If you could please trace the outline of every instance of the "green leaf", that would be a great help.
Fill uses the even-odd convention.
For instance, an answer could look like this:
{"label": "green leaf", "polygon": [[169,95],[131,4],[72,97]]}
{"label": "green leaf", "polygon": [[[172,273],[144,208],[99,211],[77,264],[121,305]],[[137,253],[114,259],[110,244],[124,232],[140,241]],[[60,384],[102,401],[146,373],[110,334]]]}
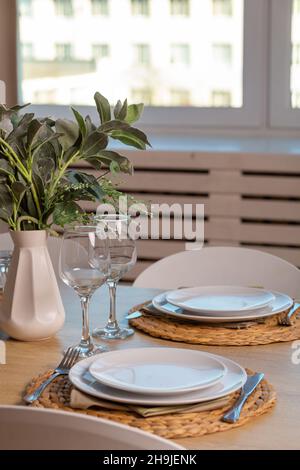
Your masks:
{"label": "green leaf", "polygon": [[78,204],[73,201],[68,201],[70,202],[65,202],[56,204],[53,214],[53,220],[54,224],[64,227],[65,225],[70,224],[74,222],[79,220],[82,210]]}
{"label": "green leaf", "polygon": [[22,183],[17,181],[12,183],[11,188],[12,192],[16,202],[19,204],[20,204],[27,190],[27,187]]}
{"label": "green leaf", "polygon": [[8,174],[13,175],[14,175],[14,171],[12,167],[10,165],[7,160],[3,159],[0,159],[0,173]]}
{"label": "green leaf", "polygon": [[120,167],[118,163],[114,161],[111,161],[109,166],[110,170],[110,172],[114,175],[115,175],[120,172]]}
{"label": "green leaf", "polygon": [[96,199],[101,200],[104,194],[101,186],[96,178],[92,175],[91,175],[81,172],[73,170],[68,173],[67,178],[68,176],[68,180],[71,184],[78,183],[84,185],[84,189]]}
{"label": "green leaf", "polygon": [[151,146],[145,134],[141,131],[137,129],[131,127],[127,129],[112,131],[110,134],[112,138],[113,138],[120,141],[126,145],[132,146],[139,149],[146,149],[146,145],[147,145]]}
{"label": "green leaf", "polygon": [[109,101],[102,95],[98,92],[96,92],[94,96],[94,98],[99,116],[102,124],[106,122],[111,120],[111,110]]}
{"label": "green leaf", "polygon": [[127,114],[127,109],[128,107],[127,100],[126,98],[122,106],[120,99],[117,103],[114,110],[114,115],[117,120],[124,120]]}
{"label": "green leaf", "polygon": [[108,144],[108,138],[106,134],[102,132],[96,131],[94,131],[88,136],[83,145],[82,150],[83,154],[86,156],[92,156],[96,155],[102,150],[106,148]]}
{"label": "green leaf", "polygon": [[23,138],[27,133],[28,127],[34,116],[34,114],[32,113],[27,113],[29,114],[25,114],[17,124],[13,131],[8,135],[7,140],[8,143],[13,143],[19,138]]}
{"label": "green leaf", "polygon": [[87,116],[86,116],[85,120],[85,124],[87,131],[87,135],[88,135],[97,129],[95,125],[93,124],[91,119],[89,115]]}
{"label": "green leaf", "polygon": [[[132,165],[130,161],[127,157],[123,156],[118,153],[114,151],[102,150],[95,158],[94,156],[92,162],[89,158],[89,162],[97,169],[101,168],[103,164],[110,167],[111,162],[113,162],[117,164],[119,168],[118,172],[119,171],[121,171],[125,173],[132,174],[133,170],[133,169]],[[97,165],[98,163],[99,167],[97,168],[96,164]]]}
{"label": "green leaf", "polygon": [[142,103],[138,104],[133,104],[128,106],[127,113],[124,120],[130,124],[134,123],[139,120],[144,108],[144,104]]}
{"label": "green leaf", "polygon": [[83,117],[77,110],[72,107],[73,108],[71,108],[77,122],[82,136],[83,138],[86,136],[87,132],[87,130],[85,121]]}
{"label": "green leaf", "polygon": [[98,130],[103,132],[108,133],[115,130],[126,130],[130,129],[130,125],[127,123],[123,121],[117,120],[111,120],[104,124],[99,127]]}
{"label": "green leaf", "polygon": [[0,218],[6,221],[11,217],[13,210],[13,203],[12,196],[5,187],[5,186],[1,185],[0,188]]}
{"label": "green leaf", "polygon": [[72,121],[67,120],[63,119],[58,119],[55,124],[56,130],[59,134],[63,134],[59,137],[59,141],[62,146],[63,150],[66,150],[73,146],[77,140],[79,136],[79,129],[78,124]]}
{"label": "green leaf", "polygon": [[33,142],[36,136],[43,125],[38,119],[33,119],[30,123],[28,127],[27,136],[27,141],[29,148],[31,145],[35,142]]}

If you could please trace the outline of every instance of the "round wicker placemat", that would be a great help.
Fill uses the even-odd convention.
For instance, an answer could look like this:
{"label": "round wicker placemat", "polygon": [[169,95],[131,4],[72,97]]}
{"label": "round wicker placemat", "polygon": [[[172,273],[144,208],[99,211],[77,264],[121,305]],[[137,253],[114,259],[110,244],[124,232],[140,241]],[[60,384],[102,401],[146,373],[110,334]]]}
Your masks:
{"label": "round wicker placemat", "polygon": [[[233,393],[230,398],[230,403],[224,407],[210,411],[192,412],[179,414],[177,413],[145,418],[140,416],[133,412],[99,409],[79,410],[70,408],[69,402],[72,386],[69,380],[66,376],[61,376],[54,381],[31,406],[43,408],[59,409],[65,411],[80,413],[96,417],[107,419],[138,428],[158,435],[165,438],[176,439],[190,437],[195,437],[217,432],[229,430],[233,428],[241,426],[253,419],[267,412],[274,406],[276,399],[276,395],[272,386],[267,380],[263,380],[258,386],[254,393],[248,399],[242,411],[240,419],[237,423],[231,424],[221,421],[221,417],[234,403],[240,392]],[[31,392],[54,371],[50,371],[32,380],[26,391]],[[248,370],[249,375],[254,373]]]}
{"label": "round wicker placemat", "polygon": [[[216,324],[207,324],[184,321],[176,318],[169,318],[158,315],[151,315],[143,314],[141,317],[129,320],[131,325],[143,332],[155,337],[184,343],[210,345],[229,346],[256,345],[261,345],[279,342],[284,342],[293,341],[300,338],[300,318],[295,318],[300,309],[294,315],[293,325],[289,326],[282,326],[278,324],[278,316],[285,316],[287,312],[282,312],[279,314],[265,319],[264,323],[257,323],[247,328],[230,328]],[[142,309],[149,301],[132,308],[129,313]]]}

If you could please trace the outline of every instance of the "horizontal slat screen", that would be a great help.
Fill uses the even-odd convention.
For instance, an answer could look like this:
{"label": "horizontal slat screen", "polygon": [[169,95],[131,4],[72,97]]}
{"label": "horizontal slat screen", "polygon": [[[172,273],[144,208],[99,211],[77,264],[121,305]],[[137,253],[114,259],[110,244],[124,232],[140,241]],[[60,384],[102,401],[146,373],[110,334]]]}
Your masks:
{"label": "horizontal slat screen", "polygon": [[[124,152],[134,164],[135,172],[133,176],[122,175],[118,178],[119,188],[132,194],[136,199],[155,203],[180,204],[204,204],[205,212],[205,239],[207,245],[227,245],[251,247],[277,255],[300,267],[300,155],[284,155],[225,153],[210,154],[177,152]],[[139,240],[138,245],[139,260],[135,268],[127,275],[126,280],[131,281],[150,264],[161,258],[183,250],[185,245],[182,240]],[[86,210],[95,211],[96,205],[92,203],[81,204]],[[86,171],[97,174],[94,170],[86,167]]]}

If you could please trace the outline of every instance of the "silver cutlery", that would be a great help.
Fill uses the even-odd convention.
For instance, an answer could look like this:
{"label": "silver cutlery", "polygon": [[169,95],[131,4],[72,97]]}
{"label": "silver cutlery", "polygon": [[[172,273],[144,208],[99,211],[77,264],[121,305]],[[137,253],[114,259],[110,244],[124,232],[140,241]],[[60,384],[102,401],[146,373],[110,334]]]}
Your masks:
{"label": "silver cutlery", "polygon": [[242,388],[242,392],[232,408],[222,417],[222,420],[229,423],[234,423],[238,421],[240,416],[241,411],[245,403],[248,398],[254,391],[259,384],[264,378],[264,373],[257,373],[253,375],[248,377],[246,382]]}
{"label": "silver cutlery", "polygon": [[296,302],[295,302],[289,311],[285,316],[280,316],[278,319],[278,324],[282,326],[292,326],[292,318],[300,307],[300,303]]}
{"label": "silver cutlery", "polygon": [[30,404],[37,400],[41,394],[52,381],[57,377],[61,375],[68,375],[69,372],[78,359],[79,355],[77,348],[69,347],[63,357],[63,358],[50,377],[43,382],[34,392],[30,393],[23,397],[23,399],[26,403]]}

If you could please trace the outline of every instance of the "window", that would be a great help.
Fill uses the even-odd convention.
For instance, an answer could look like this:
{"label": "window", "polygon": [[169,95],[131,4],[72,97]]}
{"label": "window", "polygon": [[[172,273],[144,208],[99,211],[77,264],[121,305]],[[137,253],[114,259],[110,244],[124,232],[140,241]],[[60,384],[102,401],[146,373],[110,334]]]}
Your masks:
{"label": "window", "polygon": [[295,108],[300,108],[300,92],[293,92],[292,95],[292,107]]}
{"label": "window", "polygon": [[292,66],[300,64],[300,44],[293,44],[293,53]]}
{"label": "window", "polygon": [[175,106],[189,106],[190,104],[190,94],[189,90],[179,89],[171,89],[170,92],[170,100],[174,107]]}
{"label": "window", "polygon": [[230,44],[215,44],[212,46],[213,50],[213,59],[216,65],[224,65],[228,66],[232,65],[232,45]]}
{"label": "window", "polygon": [[73,55],[72,52],[72,45],[67,43],[63,44],[56,44],[55,48],[56,52],[56,59],[59,61],[69,61],[71,60]]}
{"label": "window", "polygon": [[152,103],[152,92],[150,88],[135,88],[131,90],[131,101],[135,103],[143,103],[146,105],[151,105]]}
{"label": "window", "polygon": [[145,66],[150,65],[150,49],[149,45],[145,44],[138,44],[134,46],[135,52],[135,62],[136,64]]}
{"label": "window", "polygon": [[109,7],[108,0],[91,0],[92,8],[92,14],[95,15],[101,15],[105,16],[109,15]]}
{"label": "window", "polygon": [[25,16],[31,16],[32,14],[32,0],[20,0],[19,4],[19,8],[21,16],[27,17]]}
{"label": "window", "polygon": [[217,16],[231,16],[233,13],[233,4],[232,0],[212,0],[212,2],[213,14]]}
{"label": "window", "polygon": [[172,64],[189,65],[190,63],[190,46],[187,44],[174,44],[172,45],[171,46],[171,60],[170,60]]}
{"label": "window", "polygon": [[212,105],[218,107],[226,107],[231,106],[231,102],[232,102],[231,98],[231,94],[229,91],[217,90],[213,90],[212,92],[211,99]]}
{"label": "window", "polygon": [[132,14],[135,16],[149,16],[150,14],[150,0],[131,0]]}
{"label": "window", "polygon": [[[198,126],[259,126],[262,120],[261,107],[264,101],[262,81],[265,63],[265,48],[261,46],[265,33],[264,0],[231,0],[232,16],[215,15],[212,8],[213,0],[189,0],[189,15],[185,16],[181,27],[170,10],[171,0],[122,0],[122,10],[118,7],[120,0],[108,0],[109,16],[97,14],[92,9],[92,0],[75,0],[67,2],[55,2],[57,9],[53,8],[54,0],[32,0],[34,17],[19,16],[20,44],[32,43],[34,53],[34,64],[28,63],[21,56],[19,64],[21,100],[40,106],[49,104],[39,100],[48,96],[55,96],[55,104],[63,106],[70,104],[85,107],[93,106],[93,91],[100,90],[113,104],[118,99],[144,93],[146,103],[151,104],[151,108],[144,109],[142,125],[171,127],[183,124],[194,128]],[[219,90],[230,93],[227,110],[221,102],[222,111],[218,112],[212,93]],[[220,72],[213,58],[213,44],[219,62],[231,64]],[[104,67],[99,67],[97,61],[109,56]],[[181,2],[180,12],[186,12],[185,2]],[[63,111],[48,109],[48,115]],[[65,23],[61,16],[72,13]],[[34,90],[40,90],[38,96],[33,94]],[[172,113],[169,107],[177,107]],[[122,23],[127,29],[118,27]]]}
{"label": "window", "polygon": [[271,35],[272,46],[270,75],[271,79],[270,90],[270,124],[275,127],[300,127],[300,106],[299,101],[300,85],[300,0],[287,0],[284,2],[277,0],[273,0],[271,22],[272,26]]}
{"label": "window", "polygon": [[22,57],[24,61],[29,61],[33,59],[33,44],[29,43],[23,43],[22,46]]}
{"label": "window", "polygon": [[190,0],[170,0],[170,7],[171,15],[178,16],[189,16],[190,12]]}
{"label": "window", "polygon": [[291,104],[292,108],[300,108],[299,98],[300,90],[300,30],[299,32],[300,24],[300,2],[295,0],[294,0],[292,9],[291,32],[292,53],[291,70],[290,84],[291,94]]}
{"label": "window", "polygon": [[57,16],[72,16],[73,14],[73,4],[72,0],[54,0],[55,7],[55,11]]}
{"label": "window", "polygon": [[92,47],[92,56],[94,60],[100,60],[104,58],[108,58],[110,54],[110,49],[108,44],[93,44]]}

